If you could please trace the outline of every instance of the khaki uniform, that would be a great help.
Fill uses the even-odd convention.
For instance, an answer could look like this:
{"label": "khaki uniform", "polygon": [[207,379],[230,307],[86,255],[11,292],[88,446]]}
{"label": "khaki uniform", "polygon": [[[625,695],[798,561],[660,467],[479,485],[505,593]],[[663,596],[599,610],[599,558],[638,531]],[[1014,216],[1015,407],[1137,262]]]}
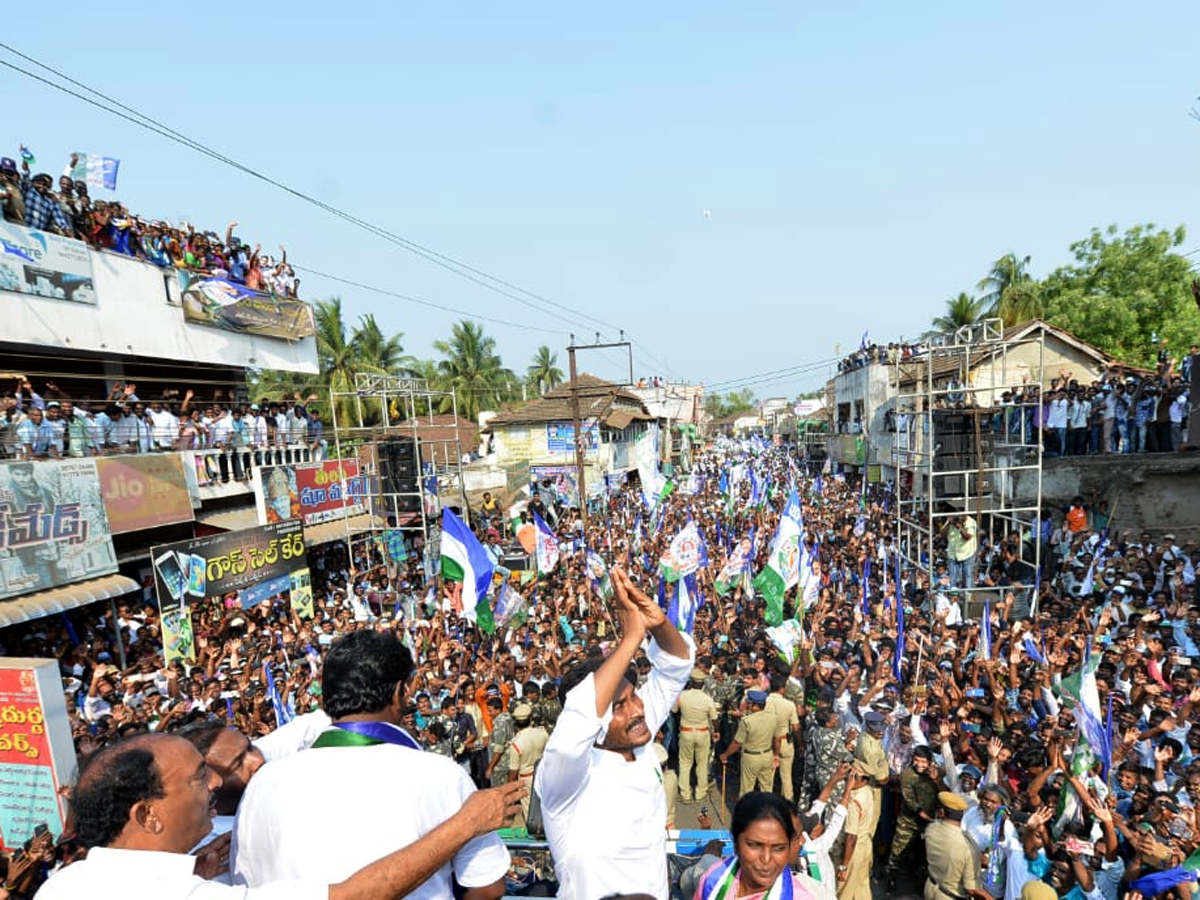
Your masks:
{"label": "khaki uniform", "polygon": [[529,797],[532,790],[532,780],[536,763],[541,759],[549,737],[547,731],[540,725],[519,729],[510,746],[508,763],[509,771],[517,773],[517,780],[522,782],[528,790],[521,802],[521,809],[513,822],[512,828],[524,828],[529,810]]}
{"label": "khaki uniform", "polygon": [[734,740],[741,746],[740,770],[740,796],[755,790],[772,791],[774,775],[774,765],[773,744],[777,729],[777,720],[774,714],[764,710],[758,710],[741,717]]}
{"label": "khaki uniform", "polygon": [[923,812],[932,817],[939,807],[937,784],[926,774],[918,774],[914,768],[904,770],[900,777],[901,810],[891,845],[888,862],[888,875],[894,878],[903,871],[911,871],[919,866],[921,858],[921,835],[926,826],[919,813]]}
{"label": "khaki uniform", "polygon": [[875,806],[875,791],[869,787],[861,787],[851,792],[843,831],[845,835],[856,835],[856,844],[844,878],[838,881],[837,894],[838,900],[872,900],[870,876],[873,859],[873,838],[879,813]]}
{"label": "khaki uniform", "polygon": [[882,809],[882,786],[888,783],[890,772],[880,739],[872,735],[867,731],[863,731],[858,738],[855,751],[855,759],[863,763],[866,768],[874,798],[874,819],[871,824],[871,833],[875,832]]}
{"label": "khaki uniform", "polygon": [[978,854],[957,821],[942,819],[928,825],[925,832],[925,846],[928,870],[928,876],[924,889],[924,900],[968,900],[968,891],[978,889]]}
{"label": "khaki uniform", "polygon": [[[713,730],[717,728],[718,710],[712,698],[695,686],[682,691],[678,703],[680,714],[679,755],[679,777],[680,793],[685,801],[690,802],[693,796],[702,799],[707,797],[710,789],[709,772]],[[691,787],[692,769],[696,768],[696,786],[694,796]]]}
{"label": "khaki uniform", "polygon": [[778,721],[776,735],[783,738],[780,749],[779,771],[781,784],[781,795],[788,801],[794,800],[794,789],[793,772],[795,757],[795,747],[791,739],[799,727],[799,719],[795,703],[778,693],[772,693],[767,699],[766,710],[773,713]]}

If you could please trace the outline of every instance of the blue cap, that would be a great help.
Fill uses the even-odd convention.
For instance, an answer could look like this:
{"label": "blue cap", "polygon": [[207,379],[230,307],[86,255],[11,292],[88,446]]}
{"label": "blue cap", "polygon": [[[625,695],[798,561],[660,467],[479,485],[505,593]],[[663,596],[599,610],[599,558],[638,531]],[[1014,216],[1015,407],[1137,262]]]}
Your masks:
{"label": "blue cap", "polygon": [[968,777],[973,779],[978,782],[982,777],[982,773],[979,768],[971,764],[964,764],[961,768],[959,773],[960,777]]}
{"label": "blue cap", "polygon": [[866,713],[864,717],[865,724],[869,729],[876,730],[882,730],[885,725],[885,716],[882,714],[873,710]]}
{"label": "blue cap", "polygon": [[757,704],[765,704],[768,695],[765,691],[759,690],[749,690],[746,695],[749,702]]}

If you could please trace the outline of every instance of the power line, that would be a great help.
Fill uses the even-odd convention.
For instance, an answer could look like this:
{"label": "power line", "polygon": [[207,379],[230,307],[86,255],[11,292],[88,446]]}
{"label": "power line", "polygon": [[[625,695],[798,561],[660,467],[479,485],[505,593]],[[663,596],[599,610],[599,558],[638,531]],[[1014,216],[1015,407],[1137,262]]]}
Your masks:
{"label": "power line", "polygon": [[[614,330],[616,326],[546,298],[366,221],[274,179],[194,140],[145,114],[0,41],[1,48],[118,107],[114,109],[8,61],[0,60],[0,64],[42,83],[249,175],[409,251],[460,277],[546,315],[552,316],[579,328],[591,327],[579,324],[581,320],[588,320]],[[571,314],[571,318],[544,308],[512,292],[516,291]]]}
{"label": "power line", "polygon": [[516,323],[474,313],[360,282],[340,276],[327,273],[308,267],[293,265],[293,269],[363,290],[372,292],[443,311],[465,316],[470,318],[519,329],[563,336],[567,332]]}
{"label": "power line", "polygon": [[711,389],[727,390],[780,380],[802,374],[809,374],[837,361],[839,356],[826,359],[813,361],[794,366],[712,383],[705,386]]}

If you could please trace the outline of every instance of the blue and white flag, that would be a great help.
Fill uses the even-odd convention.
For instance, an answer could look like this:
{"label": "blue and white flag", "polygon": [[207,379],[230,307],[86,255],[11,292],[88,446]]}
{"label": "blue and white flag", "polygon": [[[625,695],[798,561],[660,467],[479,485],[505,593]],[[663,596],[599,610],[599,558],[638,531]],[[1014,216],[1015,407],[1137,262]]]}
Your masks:
{"label": "blue and white flag", "polygon": [[1107,544],[1108,528],[1102,530],[1098,542],[1093,553],[1093,557],[1081,585],[1080,596],[1085,598],[1093,592],[1094,586],[1095,573]]}
{"label": "blue and white flag", "polygon": [[536,510],[533,512],[536,534],[536,563],[539,574],[551,574],[558,566],[560,555],[558,539]]}
{"label": "blue and white flag", "polygon": [[288,708],[284,703],[278,691],[269,660],[263,662],[263,673],[267,696],[271,703],[275,713],[277,724],[281,726],[291,721],[292,717]]}
{"label": "blue and white flag", "polygon": [[116,190],[116,185],[120,160],[113,158],[79,152],[71,176],[73,180],[86,182],[89,186],[100,187],[110,190]]}
{"label": "blue and white flag", "polygon": [[462,603],[464,615],[471,616],[480,604],[487,608],[485,598],[490,588],[495,567],[482,545],[463,521],[447,507],[443,509],[441,544],[441,573],[444,580],[463,583]]}
{"label": "blue and white flag", "polygon": [[985,660],[992,660],[993,650],[990,611],[990,599],[985,600],[985,606],[981,628],[981,651]]}
{"label": "blue and white flag", "polygon": [[700,599],[694,574],[680,578],[675,584],[674,595],[667,609],[667,618],[676,628],[682,632],[690,634],[694,629],[695,617]]}

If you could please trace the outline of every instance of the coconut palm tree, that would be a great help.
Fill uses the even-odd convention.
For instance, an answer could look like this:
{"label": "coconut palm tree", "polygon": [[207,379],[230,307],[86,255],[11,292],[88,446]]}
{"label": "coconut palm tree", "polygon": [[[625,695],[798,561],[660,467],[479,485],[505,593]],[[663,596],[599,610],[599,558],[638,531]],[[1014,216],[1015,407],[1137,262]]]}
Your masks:
{"label": "coconut palm tree", "polygon": [[557,356],[547,345],[542,345],[537,349],[530,365],[527,369],[527,382],[540,393],[553,389],[564,381],[564,374],[557,366]]}
{"label": "coconut palm tree", "polygon": [[355,349],[355,354],[359,361],[387,373],[406,374],[412,367],[413,359],[404,353],[404,348],[402,344],[403,334],[398,333],[386,338],[372,313],[360,317],[358,325],[354,328],[350,341]]}
{"label": "coconut palm tree", "polygon": [[964,292],[960,292],[956,297],[949,298],[946,302],[946,310],[944,314],[933,319],[931,323],[932,327],[931,335],[953,335],[961,327],[972,324],[978,321],[985,311],[984,301],[980,298],[973,297]]}
{"label": "coconut palm tree", "polygon": [[[481,410],[498,404],[510,394],[515,377],[512,372],[504,367],[501,358],[496,352],[494,339],[485,335],[481,326],[473,322],[465,320],[454,324],[450,341],[434,341],[434,348],[445,357],[437,362],[438,384],[443,390],[453,391],[457,397],[459,414],[474,421]],[[449,412],[449,402],[443,402],[441,412]]]}
{"label": "coconut palm tree", "polygon": [[1030,256],[1020,257],[1010,252],[996,260],[992,265],[988,273],[977,285],[977,289],[984,292],[980,299],[985,306],[989,315],[998,315],[1006,292],[1033,282],[1032,276],[1028,272]]}

